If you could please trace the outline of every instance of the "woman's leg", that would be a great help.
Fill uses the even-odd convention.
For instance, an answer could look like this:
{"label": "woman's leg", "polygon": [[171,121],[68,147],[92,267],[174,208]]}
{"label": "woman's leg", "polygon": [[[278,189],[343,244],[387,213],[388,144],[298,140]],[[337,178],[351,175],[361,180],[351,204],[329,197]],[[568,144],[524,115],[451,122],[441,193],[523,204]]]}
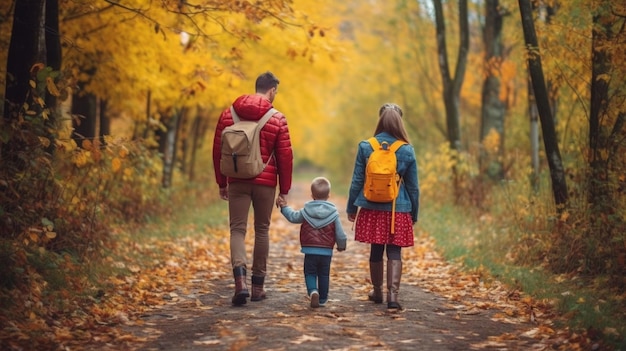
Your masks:
{"label": "woman's leg", "polygon": [[368,295],[368,300],[372,301],[376,303],[382,303],[383,301],[382,287],[383,283],[383,269],[384,271],[383,255],[385,247],[384,245],[372,244],[371,247],[369,263],[370,271],[370,275],[371,281],[373,288]]}
{"label": "woman's leg", "polygon": [[388,309],[401,309],[401,306],[398,302],[398,296],[402,271],[401,248],[400,246],[392,245],[387,245],[387,291],[388,289],[387,295]]}

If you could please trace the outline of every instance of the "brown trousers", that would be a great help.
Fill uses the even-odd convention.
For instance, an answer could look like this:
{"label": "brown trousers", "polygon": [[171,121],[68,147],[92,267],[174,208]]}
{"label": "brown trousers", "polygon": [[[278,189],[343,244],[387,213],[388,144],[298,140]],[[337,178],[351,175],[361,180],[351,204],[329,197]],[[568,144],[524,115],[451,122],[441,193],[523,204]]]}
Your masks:
{"label": "brown trousers", "polygon": [[269,229],[275,201],[276,188],[246,183],[233,182],[229,184],[228,194],[229,198],[230,238],[230,243],[231,263],[233,268],[241,266],[247,268],[247,258],[245,242],[249,214],[251,204],[253,209],[254,237],[254,241],[252,267],[252,275],[262,277],[266,277],[266,269],[269,252]]}

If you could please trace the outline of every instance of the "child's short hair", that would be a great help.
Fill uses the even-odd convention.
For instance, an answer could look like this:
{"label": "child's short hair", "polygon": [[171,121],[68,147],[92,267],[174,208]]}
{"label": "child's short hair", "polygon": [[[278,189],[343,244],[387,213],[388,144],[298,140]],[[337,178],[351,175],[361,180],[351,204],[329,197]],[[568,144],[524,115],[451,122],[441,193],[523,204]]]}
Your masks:
{"label": "child's short hair", "polygon": [[311,189],[312,197],[316,200],[327,200],[329,197],[331,186],[330,182],[327,178],[323,177],[316,177],[311,184]]}

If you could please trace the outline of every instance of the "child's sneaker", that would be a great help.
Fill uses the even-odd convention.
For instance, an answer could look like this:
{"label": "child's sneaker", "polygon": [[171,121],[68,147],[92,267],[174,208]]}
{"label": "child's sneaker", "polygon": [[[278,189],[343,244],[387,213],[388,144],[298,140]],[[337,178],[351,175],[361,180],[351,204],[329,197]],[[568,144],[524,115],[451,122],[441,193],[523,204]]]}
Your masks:
{"label": "child's sneaker", "polygon": [[311,292],[310,299],[310,306],[313,308],[317,308],[320,306],[319,299],[319,293],[315,290]]}

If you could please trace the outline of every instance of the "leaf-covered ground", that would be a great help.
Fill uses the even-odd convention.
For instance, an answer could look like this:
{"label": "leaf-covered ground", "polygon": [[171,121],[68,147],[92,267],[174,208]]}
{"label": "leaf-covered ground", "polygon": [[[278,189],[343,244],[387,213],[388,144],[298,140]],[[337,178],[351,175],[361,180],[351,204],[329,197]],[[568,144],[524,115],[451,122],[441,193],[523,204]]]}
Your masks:
{"label": "leaf-covered ground", "polygon": [[[351,222],[343,224],[349,238],[347,251],[335,253],[332,264],[330,300],[324,308],[309,308],[304,285],[302,267],[303,254],[299,251],[298,226],[288,223],[275,211],[271,234],[272,241],[266,286],[268,299],[238,307],[231,306],[230,299],[234,288],[229,262],[227,229],[177,228],[189,234],[172,241],[154,240],[142,243],[128,243],[120,248],[149,257],[155,254],[151,264],[138,264],[130,259],[112,264],[129,269],[135,274],[111,278],[111,291],[55,314],[50,306],[50,312],[33,314],[30,323],[6,323],[0,335],[3,348],[9,350],[206,350],[481,350],[576,350],[601,349],[600,345],[592,345],[585,336],[575,334],[560,326],[547,301],[537,301],[478,272],[463,272],[460,267],[445,262],[437,253],[428,233],[418,233],[415,247],[403,250],[404,265],[400,297],[404,310],[394,313],[388,312],[385,304],[373,304],[366,299],[369,288],[368,245],[354,242]],[[297,184],[290,197],[290,204],[298,209],[308,198],[308,184]],[[345,199],[333,197],[344,219]],[[40,331],[36,339],[31,332],[33,328]],[[253,238],[249,234],[250,250]]]}

